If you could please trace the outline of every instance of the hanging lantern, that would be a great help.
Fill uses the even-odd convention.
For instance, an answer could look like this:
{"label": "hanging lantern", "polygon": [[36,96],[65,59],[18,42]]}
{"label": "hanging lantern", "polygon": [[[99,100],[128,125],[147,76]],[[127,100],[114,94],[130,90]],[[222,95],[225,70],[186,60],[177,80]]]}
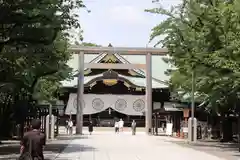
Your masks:
{"label": "hanging lantern", "polygon": [[110,86],[116,85],[118,82],[118,80],[116,79],[104,79],[103,82],[105,85]]}
{"label": "hanging lantern", "polygon": [[111,108],[109,108],[109,115],[111,115]]}

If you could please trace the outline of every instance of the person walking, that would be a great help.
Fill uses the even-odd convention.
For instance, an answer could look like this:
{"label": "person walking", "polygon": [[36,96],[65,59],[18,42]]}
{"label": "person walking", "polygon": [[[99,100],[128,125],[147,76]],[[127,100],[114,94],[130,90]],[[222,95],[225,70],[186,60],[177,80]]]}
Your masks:
{"label": "person walking", "polygon": [[41,121],[38,119],[34,119],[33,121],[32,119],[31,126],[32,130],[25,133],[20,143],[21,147],[20,148],[20,155],[19,160],[25,160],[29,159],[34,160],[44,160],[43,149],[46,144],[46,138],[45,134],[41,133],[40,129],[41,125]]}
{"label": "person walking", "polygon": [[68,121],[67,119],[65,123],[66,134],[69,134],[69,130]]}
{"label": "person walking", "polygon": [[131,125],[132,131],[132,135],[136,135],[136,124],[135,120],[133,120]]}
{"label": "person walking", "polygon": [[114,125],[115,129],[115,133],[118,133],[119,131],[119,122],[116,120]]}
{"label": "person walking", "polygon": [[73,133],[73,123],[71,119],[68,121],[68,125],[69,135],[72,135]]}
{"label": "person walking", "polygon": [[120,119],[119,124],[119,128],[121,132],[123,132],[124,122],[122,119]]}
{"label": "person walking", "polygon": [[90,121],[88,127],[89,134],[92,135],[93,129],[93,125],[92,121]]}

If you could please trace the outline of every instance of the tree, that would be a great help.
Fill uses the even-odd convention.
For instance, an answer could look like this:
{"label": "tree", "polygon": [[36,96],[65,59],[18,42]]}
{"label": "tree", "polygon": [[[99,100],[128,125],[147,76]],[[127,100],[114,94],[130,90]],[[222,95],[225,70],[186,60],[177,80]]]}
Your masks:
{"label": "tree", "polygon": [[[2,15],[0,25],[0,49],[2,55],[1,59],[3,68],[1,74],[2,75],[7,74],[9,78],[5,78],[5,80],[0,81],[2,85],[13,82],[14,86],[19,85],[24,78],[27,84],[30,77],[33,78],[32,84],[27,87],[33,89],[39,78],[55,73],[59,69],[58,61],[62,58],[60,53],[58,58],[55,56],[57,52],[53,52],[53,56],[50,56],[51,52],[57,47],[61,47],[52,44],[61,32],[61,37],[66,41],[70,36],[67,31],[72,28],[79,28],[80,24],[78,21],[78,15],[70,13],[75,9],[85,7],[81,0],[73,1],[68,0],[38,1],[33,0],[31,1],[7,1],[3,0],[0,11]],[[55,51],[61,52],[59,48]],[[53,65],[52,61],[55,61],[55,66]],[[17,77],[13,74],[17,73]],[[35,69],[31,66],[37,67]],[[67,48],[67,44],[64,44]],[[25,83],[20,85],[26,85]]]}
{"label": "tree", "polygon": [[85,7],[82,0],[71,1],[71,0],[38,0],[9,0],[4,0],[1,2],[0,11],[0,52],[5,45],[17,44],[21,43],[28,44],[51,44],[55,39],[59,31],[67,31],[73,27],[77,28],[81,27],[78,21],[78,15],[71,13],[74,10],[80,8]]}
{"label": "tree", "polygon": [[[33,105],[33,102],[38,98],[51,99],[55,97],[59,87],[61,80],[71,77],[71,70],[65,63],[70,59],[71,55],[67,50],[71,36],[68,31],[73,28],[80,29],[80,24],[78,20],[78,15],[74,14],[73,10],[85,7],[81,0],[72,1],[68,0],[42,0],[38,1],[34,0],[9,1],[3,0],[0,7],[0,62],[1,66],[0,71],[0,118],[0,128],[11,127],[12,117],[11,115],[24,117],[23,111],[26,106]],[[13,114],[19,107],[22,114]],[[2,132],[0,136],[4,134],[6,135],[9,129],[6,129],[6,134]]]}
{"label": "tree", "polygon": [[[71,78],[72,69],[67,66],[66,62],[71,58],[71,54],[67,51],[68,45],[67,38],[60,34],[59,35],[53,44],[41,46],[41,44],[38,49],[43,51],[40,53],[33,54],[29,50],[18,52],[20,53],[12,52],[12,48],[9,48],[8,52],[2,54],[2,57],[7,61],[11,60],[10,63],[5,65],[3,72],[0,72],[1,76],[0,81],[4,84],[9,84],[0,88],[0,92],[6,97],[1,96],[2,102],[0,105],[1,109],[1,117],[5,119],[0,120],[0,126],[4,125],[11,126],[8,123],[12,122],[13,116],[9,116],[9,114],[16,115],[19,123],[23,121],[25,117],[27,108],[25,107],[33,106],[36,100],[51,100],[56,99],[59,91],[61,81],[67,78]],[[33,48],[32,50],[37,50]]]}
{"label": "tree", "polygon": [[[239,81],[240,54],[239,49],[240,41],[240,36],[239,32],[240,26],[238,22],[240,13],[239,8],[238,10],[239,1],[235,0],[230,1],[220,0],[210,0],[206,1],[192,0],[189,1],[185,0],[181,4],[168,10],[161,8],[155,8],[146,11],[156,14],[161,14],[167,16],[168,18],[152,29],[151,40],[156,38],[161,35],[166,35],[165,39],[159,42],[155,45],[162,44],[168,48],[171,59],[168,60],[177,67],[177,71],[172,72],[171,82],[176,84],[172,85],[189,93],[191,86],[191,80],[190,80],[192,72],[196,72],[196,86],[197,92],[201,94],[209,103],[210,109],[215,111],[225,117],[232,111],[235,109],[237,99],[239,99],[238,94],[240,88]],[[179,77],[175,77],[177,73]]]}

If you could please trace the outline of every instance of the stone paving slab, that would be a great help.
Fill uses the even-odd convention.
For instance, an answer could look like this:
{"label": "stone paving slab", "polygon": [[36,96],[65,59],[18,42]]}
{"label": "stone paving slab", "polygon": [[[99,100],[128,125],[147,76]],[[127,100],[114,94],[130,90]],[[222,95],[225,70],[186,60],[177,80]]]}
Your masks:
{"label": "stone paving slab", "polygon": [[[47,142],[47,145],[45,149],[44,154],[45,160],[53,160],[62,152],[64,148],[68,146],[68,144],[72,141],[73,137],[63,136],[59,137],[58,138],[58,139],[51,141]],[[20,145],[19,141],[15,141],[17,142],[6,143],[2,145],[0,145],[0,160],[16,160],[19,156],[19,149]]]}
{"label": "stone paving slab", "polygon": [[84,135],[85,138],[81,139],[77,139],[73,140],[65,150],[58,156],[56,160],[118,160],[140,160],[163,159],[174,160],[178,159],[191,160],[224,160],[224,159],[199,151],[193,149],[180,146],[171,142],[167,141],[169,137],[164,137],[146,136],[143,132],[139,133],[135,136],[133,136],[128,132],[116,134],[113,132],[105,132],[96,132],[92,135]]}
{"label": "stone paving slab", "polygon": [[238,144],[234,143],[223,143],[216,141],[198,141],[195,143],[188,143],[187,141],[180,139],[177,141],[173,138],[166,140],[166,141],[175,143],[176,144],[180,146],[185,147],[191,148],[195,150],[201,151],[207,153],[223,158],[230,160],[240,160],[240,153],[238,150]]}

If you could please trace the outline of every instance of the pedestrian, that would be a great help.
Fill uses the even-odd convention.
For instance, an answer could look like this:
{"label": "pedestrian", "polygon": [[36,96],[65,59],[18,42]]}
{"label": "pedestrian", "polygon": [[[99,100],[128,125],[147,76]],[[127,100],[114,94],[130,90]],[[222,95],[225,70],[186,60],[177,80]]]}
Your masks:
{"label": "pedestrian", "polygon": [[124,122],[122,119],[120,119],[119,124],[119,128],[121,132],[123,132]]}
{"label": "pedestrian", "polygon": [[69,133],[68,120],[66,120],[65,125],[66,130],[66,134],[70,134]]}
{"label": "pedestrian", "polygon": [[71,119],[69,119],[68,124],[68,128],[70,136],[71,135],[73,134],[73,123]]}
{"label": "pedestrian", "polygon": [[119,122],[116,120],[114,125],[115,129],[115,133],[118,133],[119,131]]}
{"label": "pedestrian", "polygon": [[88,126],[89,134],[92,135],[93,129],[93,125],[92,121],[90,121]]}
{"label": "pedestrian", "polygon": [[133,120],[131,125],[132,131],[132,135],[135,135],[136,133],[136,124],[135,120]]}
{"label": "pedestrian", "polygon": [[34,119],[33,121],[32,119],[31,126],[32,130],[25,133],[21,141],[20,146],[21,144],[20,151],[20,155],[19,160],[44,160],[43,149],[46,144],[46,138],[45,134],[41,133],[40,129],[41,125],[41,121],[38,119]]}

